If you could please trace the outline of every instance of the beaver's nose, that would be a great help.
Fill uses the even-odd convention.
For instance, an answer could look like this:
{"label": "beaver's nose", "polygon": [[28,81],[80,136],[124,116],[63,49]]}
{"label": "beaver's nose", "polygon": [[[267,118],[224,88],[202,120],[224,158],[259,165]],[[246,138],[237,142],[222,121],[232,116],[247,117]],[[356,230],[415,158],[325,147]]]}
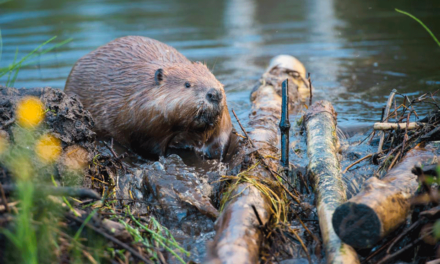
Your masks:
{"label": "beaver's nose", "polygon": [[212,103],[217,103],[221,101],[222,99],[222,93],[217,90],[218,89],[212,88],[208,91],[207,96],[207,100]]}

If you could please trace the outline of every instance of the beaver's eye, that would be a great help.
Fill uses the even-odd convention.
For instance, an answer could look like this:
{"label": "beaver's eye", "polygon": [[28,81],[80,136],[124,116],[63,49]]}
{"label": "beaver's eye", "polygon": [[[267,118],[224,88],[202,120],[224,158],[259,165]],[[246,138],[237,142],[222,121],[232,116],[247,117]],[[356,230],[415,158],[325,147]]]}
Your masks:
{"label": "beaver's eye", "polygon": [[185,85],[186,88],[190,88],[191,86],[192,85],[188,82],[186,82]]}

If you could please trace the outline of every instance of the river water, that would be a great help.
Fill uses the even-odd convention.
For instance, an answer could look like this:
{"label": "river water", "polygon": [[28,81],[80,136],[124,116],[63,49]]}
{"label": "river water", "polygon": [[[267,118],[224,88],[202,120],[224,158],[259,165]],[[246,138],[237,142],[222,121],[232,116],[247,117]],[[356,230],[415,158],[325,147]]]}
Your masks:
{"label": "river water", "polygon": [[[54,43],[73,37],[70,43],[38,58],[34,65],[26,67],[20,71],[15,87],[33,87],[50,86],[62,89],[71,68],[77,59],[96,48],[118,37],[129,35],[140,35],[154,38],[173,46],[192,60],[205,61],[225,87],[230,108],[236,110],[241,118],[246,119],[249,109],[249,91],[264,71],[271,57],[280,54],[290,54],[299,58],[311,74],[315,89],[314,99],[330,99],[339,114],[339,124],[346,127],[372,123],[380,118],[381,109],[390,91],[395,87],[400,92],[412,95],[436,91],[440,86],[440,49],[424,29],[410,18],[394,11],[396,7],[414,14],[428,25],[440,39],[440,1],[402,1],[320,0],[298,1],[241,0],[194,0],[188,1],[174,0],[166,1],[78,0],[74,1],[52,0],[13,0],[0,5],[0,25],[3,45],[1,65],[5,66],[13,61],[17,49],[20,58],[51,37],[58,36]],[[7,78],[3,76],[0,83],[5,83]]]}

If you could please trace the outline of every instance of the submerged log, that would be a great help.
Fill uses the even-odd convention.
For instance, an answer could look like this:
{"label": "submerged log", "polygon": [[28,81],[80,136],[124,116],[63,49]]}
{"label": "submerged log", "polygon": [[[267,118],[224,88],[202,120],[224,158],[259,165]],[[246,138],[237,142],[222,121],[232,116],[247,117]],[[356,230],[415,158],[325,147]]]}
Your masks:
{"label": "submerged log", "polygon": [[[299,106],[294,102],[300,102],[301,92],[305,85],[302,80],[305,75],[305,70],[301,63],[293,57],[283,55],[273,59],[269,68],[260,81],[260,85],[253,90],[251,95],[252,107],[249,124],[252,130],[248,135],[248,140],[253,143],[243,160],[242,168],[246,169],[253,165],[259,164],[249,172],[255,180],[263,184],[275,183],[274,174],[278,168],[280,162],[276,159],[266,157],[276,157],[278,153],[279,137],[278,126],[281,113],[281,84],[285,79],[289,79],[290,100],[292,109]],[[216,222],[216,235],[211,250],[212,257],[207,262],[236,263],[258,263],[259,249],[263,237],[259,226],[267,223],[273,211],[269,200],[256,185],[248,182],[242,182],[234,186],[229,195],[230,199],[225,203],[224,208]],[[284,189],[272,190],[280,196]],[[255,206],[259,219],[251,206]]]}
{"label": "submerged log", "polygon": [[319,101],[312,105],[306,114],[305,123],[307,131],[307,151],[309,159],[309,165],[308,169],[312,179],[313,179],[316,196],[318,217],[327,259],[327,263],[359,263],[356,253],[353,248],[341,242],[333,229],[331,222],[331,218],[335,209],[346,200],[345,188],[342,180],[342,176],[340,164],[337,155],[339,147],[339,143],[336,131],[336,114],[331,104],[326,101]]}
{"label": "submerged log", "polygon": [[360,193],[352,198],[348,201],[337,208],[333,216],[332,222],[335,230],[338,235],[344,242],[357,248],[368,248],[373,246],[381,239],[392,232],[405,221],[410,211],[410,198],[416,191],[419,185],[417,180],[417,176],[412,173],[414,166],[420,163],[426,165],[436,162],[436,158],[431,150],[417,147],[408,152],[403,160],[391,170],[381,179],[374,177],[370,178],[364,185]]}

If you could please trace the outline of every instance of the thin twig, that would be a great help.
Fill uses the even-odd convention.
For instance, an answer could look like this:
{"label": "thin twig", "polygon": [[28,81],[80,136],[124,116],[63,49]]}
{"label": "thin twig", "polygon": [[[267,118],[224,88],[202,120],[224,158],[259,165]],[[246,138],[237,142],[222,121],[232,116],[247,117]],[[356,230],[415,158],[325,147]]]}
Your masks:
{"label": "thin twig", "polygon": [[399,241],[406,235],[411,231],[419,226],[421,223],[420,219],[414,223],[409,227],[406,229],[395,238],[392,242],[387,249],[386,253],[389,254],[391,253],[391,249],[395,246],[395,244]]}
{"label": "thin twig", "polygon": [[[15,202],[8,203],[8,208],[15,207],[18,203],[19,205],[19,201],[15,201]],[[4,205],[0,205],[0,212],[5,211],[3,210],[7,210],[6,209]]]}
{"label": "thin twig", "polygon": [[298,170],[297,175],[300,179],[304,186],[306,190],[307,194],[310,194],[310,192],[306,182],[301,172],[299,171]]}
{"label": "thin twig", "polygon": [[251,205],[251,206],[253,210],[260,225],[261,226],[263,227],[264,226],[262,221],[259,215],[257,210],[256,209],[255,205]]}
{"label": "thin twig", "polygon": [[116,238],[100,230],[92,225],[88,223],[85,223],[83,220],[73,216],[67,214],[66,217],[82,225],[84,225],[90,229],[106,238],[114,243],[130,252],[131,254],[140,260],[146,263],[150,263],[153,264],[153,262],[149,260],[144,257],[134,249]]}
{"label": "thin twig", "polygon": [[432,232],[429,232],[427,233],[421,237],[409,243],[409,244],[397,251],[392,254],[388,255],[383,258],[378,262],[376,263],[381,264],[386,263],[386,262],[391,260],[399,255],[405,251],[413,247],[419,243],[426,237],[432,234]]}
{"label": "thin twig", "polygon": [[366,258],[361,262],[361,264],[365,264],[367,263],[374,257],[379,253],[381,252],[389,246],[394,240],[391,240],[389,241],[385,244],[380,247],[380,248],[376,250],[372,253]]}
{"label": "thin twig", "polygon": [[[391,108],[392,102],[393,104],[393,99],[397,91],[394,89],[393,89],[389,96],[385,110],[384,115],[384,119],[381,121],[384,122],[388,121],[389,115],[388,117]],[[378,150],[378,152],[381,152],[383,147],[385,137],[385,133],[381,131],[380,134],[380,140]]]}
{"label": "thin twig", "polygon": [[346,169],[342,172],[345,173],[349,170],[347,169],[349,169],[355,165],[363,161],[364,160],[369,158],[373,156],[373,154],[368,154],[368,155],[358,160],[346,167]]}
{"label": "thin twig", "polygon": [[404,155],[405,145],[408,138],[408,130],[410,118],[410,113],[411,115],[410,111],[407,116],[405,131],[405,133],[403,139],[401,154],[402,156]]}
{"label": "thin twig", "polygon": [[303,227],[315,241],[319,246],[320,250],[321,248],[321,242],[318,238],[318,237],[313,234],[307,227],[303,222],[299,215],[297,214],[295,210],[292,210],[294,213],[296,217],[299,221]]}
{"label": "thin twig", "polygon": [[400,157],[401,153],[400,151],[394,158],[391,163],[388,169],[388,171],[392,169],[392,168],[395,164],[398,158]]}
{"label": "thin twig", "polygon": [[125,158],[126,152],[121,154],[122,155],[117,155],[113,148],[113,138],[111,139],[111,143],[110,147],[105,141],[103,141],[104,145],[108,148],[116,160],[120,161],[121,159]]}
{"label": "thin twig", "polygon": [[291,231],[296,237],[300,243],[306,254],[307,258],[309,262],[309,264],[311,264],[312,263],[310,255],[307,249],[307,248],[302,240],[299,236],[294,229],[290,228],[289,228]]}
{"label": "thin twig", "polygon": [[310,93],[309,102],[309,106],[313,105],[312,104],[312,100],[313,96],[312,86],[311,82],[310,73],[308,73],[308,81]]}

